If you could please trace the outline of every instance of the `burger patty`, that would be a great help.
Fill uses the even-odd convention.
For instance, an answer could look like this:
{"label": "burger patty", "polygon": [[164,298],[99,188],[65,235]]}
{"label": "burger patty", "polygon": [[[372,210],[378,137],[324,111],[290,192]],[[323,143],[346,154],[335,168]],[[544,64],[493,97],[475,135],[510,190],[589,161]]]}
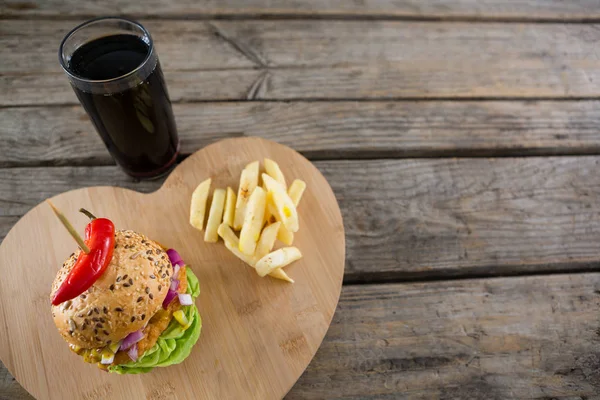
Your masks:
{"label": "burger patty", "polygon": [[[143,331],[145,337],[136,344],[138,347],[138,356],[141,357],[145,352],[153,347],[164,330],[167,328],[173,317],[173,313],[182,308],[178,298],[176,297],[169,305],[166,309],[159,310],[150,320],[148,324]],[[187,290],[187,278],[186,267],[181,267],[176,278],[179,282],[178,293],[185,293]],[[126,351],[120,351],[116,353],[112,366],[128,363],[132,361]]]}

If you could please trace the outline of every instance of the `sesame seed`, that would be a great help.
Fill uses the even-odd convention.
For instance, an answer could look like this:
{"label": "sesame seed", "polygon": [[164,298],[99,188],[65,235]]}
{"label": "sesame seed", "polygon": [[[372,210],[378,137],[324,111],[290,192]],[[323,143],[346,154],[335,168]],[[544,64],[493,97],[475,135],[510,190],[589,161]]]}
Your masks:
{"label": "sesame seed", "polygon": [[127,279],[128,275],[129,274],[125,274],[122,278],[123,279]]}
{"label": "sesame seed", "polygon": [[150,291],[149,287],[146,287],[145,289],[145,293],[148,294]]}
{"label": "sesame seed", "polygon": [[97,328],[101,328],[99,329],[103,328],[103,325],[100,323],[98,323],[94,326]]}
{"label": "sesame seed", "polygon": [[94,322],[98,322],[99,320],[99,318],[95,317],[93,317],[92,320]]}
{"label": "sesame seed", "polygon": [[103,309],[104,314],[107,314],[108,310],[106,306],[104,306]]}
{"label": "sesame seed", "polygon": [[77,316],[80,318],[83,318],[84,314],[83,316],[83,313],[79,313]]}
{"label": "sesame seed", "polygon": [[160,292],[162,288],[162,287],[160,284],[158,287],[158,291]]}
{"label": "sesame seed", "polygon": [[109,334],[110,333],[106,330],[103,330],[103,332],[107,337]]}
{"label": "sesame seed", "polygon": [[145,320],[145,316],[146,318],[145,314],[142,314],[141,319],[144,320]]}
{"label": "sesame seed", "polygon": [[135,320],[135,316],[132,316],[131,318],[131,322],[134,322]]}
{"label": "sesame seed", "polygon": [[69,300],[63,303],[63,311],[71,307],[72,302],[73,301]]}
{"label": "sesame seed", "polygon": [[131,286],[133,284],[133,280],[130,278],[128,281],[128,282]]}
{"label": "sesame seed", "polygon": [[152,254],[152,250],[148,250],[147,249],[146,254],[150,255],[148,254]]}
{"label": "sesame seed", "polygon": [[93,310],[91,309],[87,312],[87,316],[91,316],[93,312]]}
{"label": "sesame seed", "polygon": [[99,312],[98,308],[94,308],[94,312],[97,314],[99,314]]}
{"label": "sesame seed", "polygon": [[148,256],[148,260],[153,261],[154,261],[154,258],[150,256],[149,258]]}
{"label": "sesame seed", "polygon": [[116,282],[120,282],[122,278],[121,276],[118,276],[116,280]]}
{"label": "sesame seed", "polygon": [[114,291],[115,285],[113,284],[111,284],[109,289],[112,291]]}
{"label": "sesame seed", "polygon": [[86,299],[86,295],[85,294],[81,294],[80,297],[80,298],[85,299]]}
{"label": "sesame seed", "polygon": [[128,287],[131,285],[129,283],[125,283],[124,282],[123,287]]}
{"label": "sesame seed", "polygon": [[139,298],[138,296],[137,302],[141,302],[143,299],[144,298],[140,296]]}
{"label": "sesame seed", "polygon": [[116,307],[115,310],[117,312],[121,312],[124,310],[120,307]]}
{"label": "sesame seed", "polygon": [[167,274],[165,273],[163,273],[161,277],[164,278],[166,278]]}
{"label": "sesame seed", "polygon": [[99,337],[97,336],[96,335],[94,339],[98,342],[100,342],[101,341]]}
{"label": "sesame seed", "polygon": [[94,334],[98,335],[96,334],[98,334],[98,330],[96,329],[94,329]]}
{"label": "sesame seed", "polygon": [[152,293],[150,293],[149,296],[150,299],[153,299],[154,297]]}
{"label": "sesame seed", "polygon": [[152,274],[153,275],[148,276],[152,279],[155,279],[156,277],[156,276]]}
{"label": "sesame seed", "polygon": [[155,261],[154,264],[154,266],[158,266],[159,265],[158,261]]}
{"label": "sesame seed", "polygon": [[100,322],[104,323],[107,321],[105,319],[101,317],[100,319],[99,317]]}

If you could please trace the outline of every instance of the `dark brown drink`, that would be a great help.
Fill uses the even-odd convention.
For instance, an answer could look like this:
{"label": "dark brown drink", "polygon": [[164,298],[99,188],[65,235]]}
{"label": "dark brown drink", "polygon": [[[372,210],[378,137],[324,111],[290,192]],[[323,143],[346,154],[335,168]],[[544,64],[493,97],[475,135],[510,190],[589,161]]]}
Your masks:
{"label": "dark brown drink", "polygon": [[[152,48],[151,39],[136,32],[129,33],[125,30],[92,39],[77,47],[68,58],[65,69],[70,78],[74,91],[88,114],[109,151],[116,161],[129,175],[139,178],[155,177],[167,172],[175,164],[179,149],[179,141],[167,89],[158,59]],[[113,21],[122,21],[119,19],[107,19]],[[62,45],[60,53],[65,53]]]}

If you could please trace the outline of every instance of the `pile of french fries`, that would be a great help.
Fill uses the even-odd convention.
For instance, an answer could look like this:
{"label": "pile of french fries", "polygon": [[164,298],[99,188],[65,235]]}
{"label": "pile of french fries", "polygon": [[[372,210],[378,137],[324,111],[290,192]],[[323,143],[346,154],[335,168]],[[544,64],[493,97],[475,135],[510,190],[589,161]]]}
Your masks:
{"label": "pile of french fries", "polygon": [[[288,189],[284,175],[276,161],[264,158],[265,173],[260,174],[260,165],[258,160],[247,165],[241,173],[237,196],[232,188],[214,190],[206,224],[204,240],[211,243],[218,243],[218,237],[222,238],[227,249],[254,269],[260,277],[268,276],[294,283],[282,268],[301,258],[302,254],[298,248],[292,246],[294,235],[299,229],[299,222],[297,208],[306,187],[305,181],[295,179]],[[192,194],[190,214],[190,224],[201,232],[204,228],[204,223],[211,183],[210,177],[198,185]],[[287,246],[273,250],[277,239]]]}

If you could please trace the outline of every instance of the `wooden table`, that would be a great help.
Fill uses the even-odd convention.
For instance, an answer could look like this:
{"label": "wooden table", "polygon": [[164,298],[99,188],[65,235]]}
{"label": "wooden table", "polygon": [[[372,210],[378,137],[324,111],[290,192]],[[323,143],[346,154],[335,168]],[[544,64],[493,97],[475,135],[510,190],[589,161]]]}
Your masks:
{"label": "wooden table", "polygon": [[[140,19],[153,33],[164,69],[186,155],[220,138],[248,135],[260,136],[292,146],[313,160],[332,185],[344,214],[347,237],[347,257],[345,283],[337,312],[322,347],[287,399],[597,399],[600,388],[600,90],[600,0],[356,0],[303,1],[229,0],[215,1],[171,0],[80,2],[62,0],[0,0],[0,235],[4,236],[13,224],[34,205],[59,192],[90,185],[117,185],[145,192],[157,189],[162,182],[135,182],[116,168],[58,67],[57,48],[63,35],[77,23],[94,16],[121,14]],[[28,395],[0,365],[0,399],[29,399]]]}

